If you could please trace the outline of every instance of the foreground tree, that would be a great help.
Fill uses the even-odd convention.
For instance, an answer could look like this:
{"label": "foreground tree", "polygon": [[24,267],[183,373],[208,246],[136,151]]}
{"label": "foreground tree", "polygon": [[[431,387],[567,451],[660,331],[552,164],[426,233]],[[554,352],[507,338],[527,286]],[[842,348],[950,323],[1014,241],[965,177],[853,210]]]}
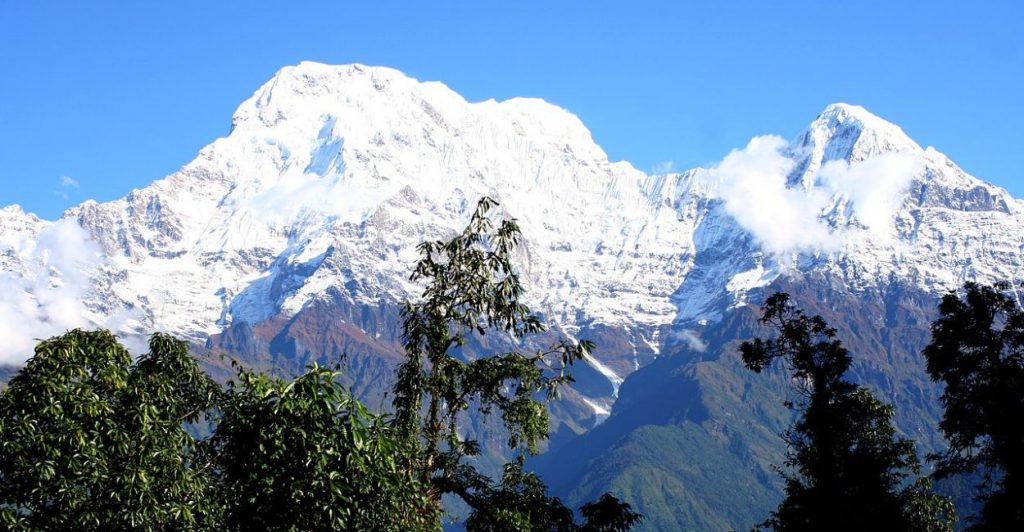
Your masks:
{"label": "foreground tree", "polygon": [[1024,530],[1024,314],[1007,284],[991,287],[967,283],[963,295],[951,294],[944,297],[939,308],[941,316],[933,323],[931,343],[924,349],[929,375],[946,386],[941,399],[945,409],[940,428],[949,442],[949,452],[937,457],[939,465],[938,473],[943,476],[982,469],[998,473],[986,483],[993,488],[984,498],[984,505],[974,530]]}
{"label": "foreground tree", "polygon": [[[459,349],[489,333],[517,341],[546,329],[521,300],[523,289],[511,262],[521,234],[514,220],[504,219],[495,227],[488,215],[496,202],[482,198],[464,231],[448,241],[425,242],[418,247],[421,255],[411,279],[427,282],[421,301],[404,304],[403,312],[406,361],[400,366],[395,387],[396,424],[408,444],[418,450],[411,465],[423,483],[431,486],[430,495],[438,506],[443,494],[454,494],[468,503],[475,511],[468,524],[485,523],[487,528],[501,523],[539,530],[569,530],[573,515],[556,500],[546,498],[541,480],[518,469],[506,469],[506,480],[496,487],[463,460],[480,453],[479,443],[459,434],[459,419],[473,409],[484,415],[499,413],[508,436],[508,446],[520,452],[535,453],[539,442],[548,436],[549,415],[545,399],[556,398],[560,386],[573,380],[567,368],[590,353],[592,343],[560,341],[548,349],[530,352],[514,351],[468,361],[458,356]],[[599,515],[617,523],[632,516],[626,504],[617,516]]]}
{"label": "foreground tree", "polygon": [[577,524],[573,511],[556,498],[546,495],[546,486],[536,474],[524,470],[524,460],[520,457],[505,465],[502,480],[495,485],[485,485],[470,496],[470,503],[474,511],[465,524],[468,532],[505,530],[547,532],[626,532],[642,519],[629,505],[606,493],[597,501],[585,504],[580,509],[584,521]]}
{"label": "foreground tree", "polygon": [[427,495],[428,489],[406,467],[407,450],[383,417],[372,414],[338,381],[338,373],[316,366],[290,382],[247,371],[239,371],[239,383],[230,382],[221,418],[210,444],[221,483],[220,494],[226,508],[226,523],[229,530],[299,531],[308,530],[366,530],[399,531],[432,530],[439,529],[439,511]]}
{"label": "foreground tree", "polygon": [[213,528],[218,524],[219,508],[211,491],[212,478],[208,470],[196,466],[197,443],[183,425],[197,421],[214,401],[219,389],[198,367],[183,343],[165,335],[153,335],[149,352],[132,365],[132,358],[110,332],[76,330],[40,343],[33,356],[0,396],[0,521],[6,529],[43,530],[172,530]]}
{"label": "foreground tree", "polygon": [[799,412],[799,418],[785,435],[789,450],[786,464],[793,472],[786,475],[786,498],[761,527],[784,531],[837,530],[951,530],[954,519],[952,500],[932,493],[927,478],[914,478],[921,472],[913,441],[897,436],[892,422],[893,408],[879,401],[866,389],[843,379],[851,363],[851,356],[836,337],[836,332],[819,316],[809,317],[791,305],[787,293],[778,293],[768,298],[763,309],[762,322],[779,332],[775,339],[744,342],[740,348],[745,366],[759,373],[779,359],[791,372],[800,400],[786,404]]}
{"label": "foreground tree", "polygon": [[[165,335],[154,335],[149,352],[135,361],[108,331],[74,331],[40,343],[34,356],[0,395],[0,528],[16,530],[385,530],[439,530],[439,510],[407,465],[410,453],[387,420],[371,413],[338,382],[336,373],[316,366],[290,382],[243,370],[226,391],[208,378],[188,352],[186,344]],[[217,423],[213,437],[201,442],[192,437],[200,420]]]}

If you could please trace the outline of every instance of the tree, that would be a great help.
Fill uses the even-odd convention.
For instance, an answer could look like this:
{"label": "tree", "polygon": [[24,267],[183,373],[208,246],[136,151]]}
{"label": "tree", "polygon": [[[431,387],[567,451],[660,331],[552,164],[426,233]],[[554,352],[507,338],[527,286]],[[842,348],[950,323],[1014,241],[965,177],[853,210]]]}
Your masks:
{"label": "tree", "polygon": [[989,481],[985,483],[995,488],[985,496],[979,521],[972,527],[978,530],[1024,530],[1024,389],[1024,315],[1008,283],[991,287],[967,282],[962,295],[951,293],[942,298],[939,308],[940,316],[932,325],[932,340],[923,352],[931,378],[946,385],[941,400],[945,410],[940,429],[949,442],[949,452],[935,457],[939,465],[938,473],[943,476],[984,468]]}
{"label": "tree", "polygon": [[219,509],[210,492],[211,472],[197,465],[197,443],[183,425],[196,422],[214,402],[219,389],[198,367],[183,342],[158,334],[151,337],[150,351],[136,362],[109,331],[74,331],[39,343],[34,355],[0,396],[0,522],[9,529],[41,530],[170,530],[209,528],[218,524]]}
{"label": "tree", "polygon": [[912,478],[921,472],[913,441],[897,437],[892,421],[894,408],[877,400],[870,391],[843,379],[851,363],[851,356],[836,337],[836,332],[819,316],[809,317],[791,305],[787,293],[776,293],[766,300],[761,321],[778,332],[776,339],[745,341],[740,348],[744,364],[759,374],[779,359],[791,372],[800,399],[786,404],[799,413],[799,417],[785,436],[789,448],[786,464],[793,472],[785,474],[786,498],[761,527],[779,530],[952,530],[953,508],[951,499],[933,494],[926,478]]}
{"label": "tree", "polygon": [[[420,302],[405,302],[402,313],[406,360],[399,368],[394,389],[395,422],[408,444],[418,450],[411,465],[425,484],[431,485],[431,496],[438,506],[442,495],[450,492],[466,501],[475,511],[469,523],[529,524],[535,528],[556,530],[573,517],[545,496],[540,479],[512,466],[497,487],[463,460],[480,453],[480,444],[459,434],[458,421],[473,408],[483,415],[500,413],[510,449],[535,454],[539,442],[547,437],[550,423],[546,399],[556,398],[560,386],[573,381],[567,368],[590,353],[592,343],[561,340],[548,349],[530,352],[514,351],[466,361],[458,356],[459,349],[489,333],[517,342],[546,328],[521,300],[524,290],[513,268],[513,255],[521,235],[515,220],[504,219],[495,227],[488,214],[497,203],[486,197],[480,200],[465,230],[448,241],[427,241],[418,246],[421,256],[410,279],[427,283]],[[526,512],[520,503],[538,507]]]}
{"label": "tree", "polygon": [[535,474],[524,469],[524,462],[521,456],[505,465],[502,479],[499,484],[485,486],[472,496],[471,506],[475,509],[466,522],[468,532],[504,530],[547,532],[625,532],[641,520],[640,514],[633,512],[631,506],[606,493],[597,501],[583,505],[580,512],[584,519],[582,524],[577,524],[573,511],[556,498],[548,496],[543,481]]}
{"label": "tree", "polygon": [[439,515],[426,489],[405,465],[406,449],[384,417],[370,413],[338,380],[338,373],[315,365],[291,382],[240,369],[238,383],[230,382],[221,417],[210,445],[220,479],[229,530],[299,531],[304,530],[378,530],[387,531],[432,530],[439,528]]}

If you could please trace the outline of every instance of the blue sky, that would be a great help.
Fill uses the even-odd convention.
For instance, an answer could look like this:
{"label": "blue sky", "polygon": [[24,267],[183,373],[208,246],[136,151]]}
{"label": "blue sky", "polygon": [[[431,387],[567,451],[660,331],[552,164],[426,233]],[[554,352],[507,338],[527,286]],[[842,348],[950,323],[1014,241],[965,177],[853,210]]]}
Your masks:
{"label": "blue sky", "polygon": [[902,126],[915,139],[947,153],[969,172],[1024,196],[1024,38],[1024,2],[822,2],[818,1],[720,2],[485,1],[465,2],[48,2],[5,0],[0,6],[0,206],[15,202],[49,219],[84,199],[111,200],[176,170],[208,142],[227,133],[234,108],[282,66],[308,60],[335,63],[357,62],[395,67],[419,79],[441,80],[471,100],[537,96],[577,113],[612,159],[626,159],[647,172],[671,160],[679,170],[716,160],[757,134],[794,135],[831,101],[856,103]]}

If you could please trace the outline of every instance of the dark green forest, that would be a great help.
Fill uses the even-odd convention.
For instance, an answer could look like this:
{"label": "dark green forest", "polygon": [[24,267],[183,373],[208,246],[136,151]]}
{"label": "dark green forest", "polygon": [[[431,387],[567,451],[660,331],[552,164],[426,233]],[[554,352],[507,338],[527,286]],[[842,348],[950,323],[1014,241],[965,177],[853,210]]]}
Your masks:
{"label": "dark green forest", "polygon": [[[205,373],[184,342],[163,334],[152,335],[147,353],[135,359],[110,332],[76,330],[38,343],[33,357],[9,381],[0,396],[0,524],[10,530],[436,530],[453,520],[470,530],[625,531],[644,521],[628,501],[606,492],[574,509],[552,494],[528,461],[550,434],[549,402],[573,382],[572,366],[591,355],[592,342],[561,340],[537,350],[514,350],[466,360],[458,349],[477,338],[492,334],[519,340],[542,334],[546,325],[522,302],[524,291],[512,261],[521,236],[515,220],[493,220],[494,200],[482,199],[465,230],[448,240],[424,242],[410,278],[425,287],[421,297],[402,307],[404,354],[387,408],[368,408],[342,382],[341,368],[312,365],[294,379],[271,376],[231,360],[232,376],[223,384]],[[928,457],[892,423],[896,410],[851,377],[852,354],[829,323],[796,307],[785,292],[768,297],[760,312],[765,337],[751,338],[730,354],[755,373],[784,372],[794,393],[777,399],[793,420],[779,437],[787,449],[785,461],[776,465],[785,490],[778,507],[749,526],[769,530],[1024,530],[1024,317],[1010,286],[968,285],[943,297],[923,356],[929,377],[943,386],[940,431],[949,445]],[[469,414],[496,418],[513,452],[498,479],[477,467],[482,445],[459,428]],[[981,510],[968,520],[958,519],[951,499],[934,490],[936,481],[967,482]],[[670,468],[684,466],[693,457],[681,448]],[[704,494],[709,498],[730,496],[727,477],[720,490]],[[454,499],[468,510],[454,516],[445,502]]]}

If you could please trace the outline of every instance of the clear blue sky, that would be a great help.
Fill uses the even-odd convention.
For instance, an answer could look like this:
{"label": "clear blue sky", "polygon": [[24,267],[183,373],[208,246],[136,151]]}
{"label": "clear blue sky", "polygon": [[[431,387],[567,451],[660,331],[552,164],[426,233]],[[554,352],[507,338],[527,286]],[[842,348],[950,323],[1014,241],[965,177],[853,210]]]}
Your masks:
{"label": "clear blue sky", "polygon": [[854,102],[898,124],[922,144],[937,146],[970,172],[1024,196],[1024,2],[890,2],[756,1],[646,2],[556,1],[392,2],[54,2],[2,0],[0,12],[0,205],[16,203],[49,219],[86,198],[109,201],[176,170],[208,142],[227,133],[233,109],[282,66],[308,60],[335,63],[357,62],[395,67],[419,79],[442,81],[471,100],[536,95],[577,113],[613,159],[624,159],[647,171],[668,160],[681,169],[716,160],[758,133],[794,135],[829,102]]}

